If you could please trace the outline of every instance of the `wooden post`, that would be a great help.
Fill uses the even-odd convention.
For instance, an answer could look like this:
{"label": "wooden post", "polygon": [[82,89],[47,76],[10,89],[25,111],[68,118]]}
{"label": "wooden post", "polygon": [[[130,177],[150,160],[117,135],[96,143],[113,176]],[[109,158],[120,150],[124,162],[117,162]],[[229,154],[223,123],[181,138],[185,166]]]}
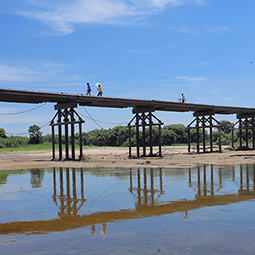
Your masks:
{"label": "wooden post", "polygon": [[[140,147],[143,147],[143,155],[141,156],[147,156],[146,136],[147,135],[146,131],[146,127],[150,128],[149,129],[149,142],[150,152],[148,156],[154,156],[153,153],[153,138],[152,140],[153,131],[152,127],[157,125],[158,127],[159,125],[159,156],[161,156],[161,130],[160,128],[163,124],[157,117],[152,114],[153,111],[155,111],[155,108],[151,106],[146,106],[148,107],[134,107],[132,111],[135,115],[128,124],[129,130],[129,157],[131,157],[131,128],[135,128],[136,130],[136,141],[137,153],[137,157],[140,157]],[[140,127],[142,130],[142,144],[140,144],[140,140],[139,135]],[[157,123],[153,123],[154,119],[158,122]],[[132,125],[132,122],[136,122],[134,123]]]}
{"label": "wooden post", "polygon": [[206,138],[205,135],[206,137],[205,130],[205,118],[206,117],[202,116],[202,120],[203,132],[203,151],[205,154],[206,150]]}
{"label": "wooden post", "polygon": [[80,122],[79,125],[79,129],[80,143],[80,152],[79,159],[82,159],[83,152],[83,148],[82,135],[82,122]]}
{"label": "wooden post", "polygon": [[61,114],[62,116],[61,110],[58,110],[58,121],[59,125],[58,126],[59,142],[59,160],[62,160],[62,129],[60,123],[61,125]]}
{"label": "wooden post", "polygon": [[129,124],[128,128],[129,126],[129,157],[130,159],[132,155],[130,154],[132,154],[131,149],[131,128]]}
{"label": "wooden post", "polygon": [[[53,141],[52,145],[53,149],[53,158],[55,158],[55,144],[54,146],[55,141],[54,136],[55,136],[54,127],[58,125],[59,145],[59,160],[62,160],[63,156],[62,145],[62,126],[65,126],[65,143],[66,159],[71,160],[75,160],[75,130],[74,126],[75,124],[79,124],[80,141],[80,154],[79,159],[83,158],[82,157],[82,125],[85,121],[80,117],[73,107],[77,107],[77,103],[73,102],[69,103],[58,104],[53,107],[57,110],[57,112],[51,121],[50,126],[52,126],[52,141]],[[71,140],[72,152],[72,156],[73,157],[69,158],[69,139],[68,135],[69,127],[68,129],[69,124],[71,127]]]}
{"label": "wooden post", "polygon": [[68,119],[68,111],[69,110],[65,109],[64,114],[65,115],[64,122],[66,123],[65,126],[65,146],[66,158],[68,161],[69,157],[69,143],[68,138],[69,140],[68,133],[68,124],[67,124],[69,120]]}
{"label": "wooden post", "polygon": [[212,115],[210,115],[209,119],[210,117],[210,151],[213,152],[213,135],[212,124],[213,126],[212,119]]}
{"label": "wooden post", "polygon": [[71,139],[72,155],[72,160],[75,160],[75,136],[74,123],[75,119],[74,118],[74,113],[73,108],[70,109],[71,117]]}
{"label": "wooden post", "polygon": [[[193,113],[194,118],[192,122],[187,126],[188,130],[188,152],[190,152],[190,129],[196,129],[196,133],[197,153],[201,152],[200,151],[200,129],[202,129],[202,133],[203,151],[205,154],[206,150],[206,129],[209,128],[210,130],[210,151],[213,152],[213,127],[214,127],[218,128],[219,132],[219,149],[221,153],[221,123],[211,116],[215,114],[215,112],[211,110],[207,110],[209,111],[197,111]],[[215,124],[212,124],[214,120]]]}
{"label": "wooden post", "polygon": [[52,160],[55,160],[55,139],[54,126],[51,126],[52,132]]}
{"label": "wooden post", "polygon": [[161,157],[162,156],[161,143],[161,125],[159,125],[159,156]]}
{"label": "wooden post", "polygon": [[233,126],[231,131],[232,133],[232,147],[234,150],[234,126]]}
{"label": "wooden post", "polygon": [[196,117],[197,124],[196,124],[197,138],[196,136],[197,144],[197,153],[199,153],[199,117]]}
{"label": "wooden post", "polygon": [[249,140],[248,137],[249,139],[248,134],[249,128],[248,130],[249,126],[248,118],[245,118],[245,122],[246,134],[246,146],[247,150],[249,147]]}
{"label": "wooden post", "polygon": [[146,129],[145,127],[146,123],[145,119],[146,117],[144,113],[143,112],[141,117],[142,121],[142,125],[143,137],[143,155],[145,158],[146,154]]}
{"label": "wooden post", "polygon": [[188,128],[188,151],[190,154],[190,147],[191,149],[190,140],[190,128]]}
{"label": "wooden post", "polygon": [[139,142],[140,144],[139,135],[139,116],[137,112],[136,117],[136,126],[137,124],[136,129],[136,138],[137,152],[137,157],[140,157],[140,150],[139,146],[140,148]]}
{"label": "wooden post", "polygon": [[255,125],[254,121],[254,117],[252,117],[252,145],[253,143],[252,147],[254,151],[255,149],[255,136],[254,123]]}
{"label": "wooden post", "polygon": [[149,114],[149,134],[150,132],[149,137],[150,135],[149,139],[149,143],[151,144],[149,144],[150,148],[150,156],[154,155],[153,154],[153,148],[152,133],[152,116],[150,111]]}
{"label": "wooden post", "polygon": [[242,122],[240,118],[239,121],[239,128],[240,142],[240,148],[242,148],[242,123],[240,122]]}
{"label": "wooden post", "polygon": [[218,130],[220,131],[218,131],[219,133],[219,151],[221,154],[222,150],[221,137],[221,128],[220,126]]}

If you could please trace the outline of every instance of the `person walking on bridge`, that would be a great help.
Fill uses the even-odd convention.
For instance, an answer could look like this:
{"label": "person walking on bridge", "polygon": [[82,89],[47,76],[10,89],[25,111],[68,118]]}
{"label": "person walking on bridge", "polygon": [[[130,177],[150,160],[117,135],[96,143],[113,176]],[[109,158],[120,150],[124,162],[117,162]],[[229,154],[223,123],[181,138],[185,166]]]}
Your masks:
{"label": "person walking on bridge", "polygon": [[87,91],[86,95],[91,95],[91,88],[88,82],[87,85]]}
{"label": "person walking on bridge", "polygon": [[181,99],[182,103],[185,103],[186,99],[185,95],[183,93],[180,95],[182,95]]}
{"label": "person walking on bridge", "polygon": [[102,96],[103,93],[102,86],[100,83],[96,83],[97,88],[98,92],[97,96]]}

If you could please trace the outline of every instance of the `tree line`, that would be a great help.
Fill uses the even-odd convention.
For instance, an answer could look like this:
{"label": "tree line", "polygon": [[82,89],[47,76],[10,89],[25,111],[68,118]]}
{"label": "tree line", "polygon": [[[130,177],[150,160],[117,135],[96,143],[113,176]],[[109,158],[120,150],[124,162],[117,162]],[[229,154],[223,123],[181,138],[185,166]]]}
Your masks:
{"label": "tree line", "polygon": [[[121,146],[125,147],[129,146],[129,128],[125,126],[115,126],[114,128],[104,129],[95,129],[88,132],[82,132],[82,142],[83,146]],[[22,146],[30,144],[48,144],[52,143],[52,136],[50,134],[43,136],[39,126],[35,125],[29,127],[28,131],[29,133],[29,137],[13,136],[8,137],[4,129],[0,127],[0,148],[8,148]],[[181,124],[173,124],[167,125],[161,128],[161,145],[168,145],[187,144],[188,140],[188,131],[187,127]],[[223,145],[230,145],[232,140],[231,128],[233,123],[225,120],[220,122],[222,126],[221,139]],[[152,142],[154,146],[158,145],[159,139],[159,127],[152,127]],[[196,143],[197,139],[197,133],[195,129],[190,129],[190,143]],[[131,127],[131,145],[136,146],[136,130]],[[214,144],[218,144],[219,138],[219,134],[218,130],[214,130],[212,136]],[[149,128],[146,128],[146,146],[149,146]],[[234,142],[238,141],[239,134],[239,130],[234,131]],[[78,133],[75,136],[75,144],[80,144],[80,137]],[[54,140],[56,144],[59,144],[59,139],[58,135],[55,135]],[[138,135],[141,142],[143,134],[141,130]],[[209,144],[209,135],[206,130],[206,138]],[[202,130],[200,130],[200,142],[202,142]],[[65,144],[65,137],[63,134],[62,139],[62,143]],[[253,136],[249,130],[249,140]],[[242,138],[245,139],[245,135],[243,131]],[[69,137],[70,143],[72,139]]]}

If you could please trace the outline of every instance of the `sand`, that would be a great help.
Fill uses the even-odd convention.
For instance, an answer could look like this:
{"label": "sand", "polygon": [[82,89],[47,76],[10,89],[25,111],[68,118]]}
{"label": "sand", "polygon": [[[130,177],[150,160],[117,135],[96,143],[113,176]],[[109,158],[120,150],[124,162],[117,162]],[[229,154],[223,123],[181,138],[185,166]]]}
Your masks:
{"label": "sand", "polygon": [[[51,151],[14,152],[4,153],[0,154],[0,170],[6,170],[29,169],[55,167],[63,167],[86,168],[96,167],[115,168],[135,168],[139,167],[154,168],[187,168],[196,166],[200,164],[227,165],[240,164],[255,164],[255,151],[250,150],[246,151],[231,150],[228,148],[224,148],[222,153],[217,152],[209,153],[202,153],[198,154],[194,152],[190,153],[187,152],[187,147],[174,146],[162,147],[162,157],[145,157],[128,159],[128,148],[113,147],[108,147],[84,149],[83,153],[85,160],[79,161],[73,161],[65,160],[61,161],[57,160],[52,161],[52,155]],[[79,155],[78,150],[75,155]]]}

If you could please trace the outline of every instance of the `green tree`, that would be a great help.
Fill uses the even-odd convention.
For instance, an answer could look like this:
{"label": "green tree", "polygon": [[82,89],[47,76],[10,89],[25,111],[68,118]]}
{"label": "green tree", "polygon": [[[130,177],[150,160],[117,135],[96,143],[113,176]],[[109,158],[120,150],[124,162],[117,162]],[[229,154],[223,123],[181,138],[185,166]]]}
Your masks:
{"label": "green tree", "polygon": [[38,144],[43,142],[42,132],[40,132],[40,127],[34,124],[33,126],[30,126],[28,130],[30,138],[29,141],[30,144]]}
{"label": "green tree", "polygon": [[176,134],[173,130],[163,129],[162,132],[162,145],[171,145],[175,143],[176,143],[177,139],[177,135]]}
{"label": "green tree", "polygon": [[227,134],[231,133],[233,124],[232,122],[226,120],[222,120],[221,122],[220,120],[221,126],[221,130]]}
{"label": "green tree", "polygon": [[2,128],[0,128],[0,137],[3,138],[7,138],[7,136],[5,130]]}

